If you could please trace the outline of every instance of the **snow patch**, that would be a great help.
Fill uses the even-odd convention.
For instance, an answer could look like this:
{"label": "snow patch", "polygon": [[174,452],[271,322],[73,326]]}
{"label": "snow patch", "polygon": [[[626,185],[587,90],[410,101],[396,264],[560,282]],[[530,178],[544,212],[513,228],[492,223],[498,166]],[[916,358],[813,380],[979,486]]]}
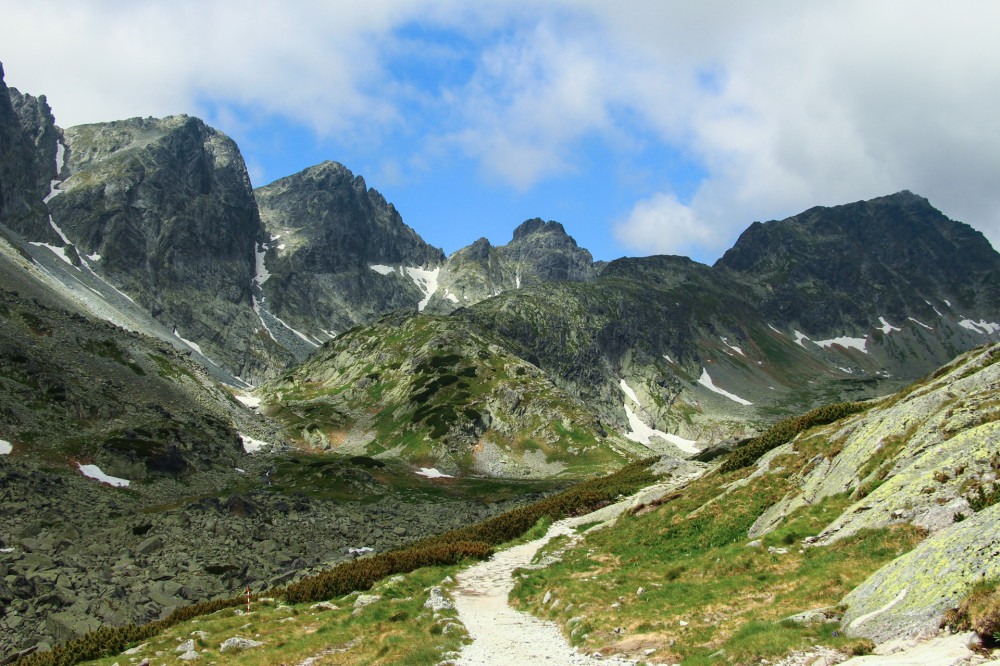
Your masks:
{"label": "snow patch", "polygon": [[444,297],[454,303],[459,303],[459,300],[457,296],[446,289]]}
{"label": "snow patch", "polygon": [[876,327],[883,331],[883,333],[887,335],[893,332],[897,332],[903,329],[892,326],[884,317],[880,317],[880,323],[883,325],[880,327]]}
{"label": "snow patch", "polygon": [[96,465],[81,465],[78,463],[78,468],[84,476],[95,479],[101,482],[117,487],[126,487],[130,484],[129,480],[113,477],[106,474]]}
{"label": "snow patch", "polygon": [[438,279],[440,267],[429,270],[417,267],[406,267],[405,271],[424,294],[424,298],[418,305],[418,311],[422,311],[426,306],[438,287]]}
{"label": "snow patch", "polygon": [[796,338],[795,342],[804,348],[805,346],[804,341],[810,339],[798,330],[793,330]]}
{"label": "snow patch", "polygon": [[627,383],[624,379],[620,379],[620,388],[635,404],[640,405],[637,395],[631,387]]}
{"label": "snow patch", "polygon": [[706,369],[704,367],[702,374],[697,382],[710,390],[719,394],[742,405],[752,405],[753,403],[731,393],[726,391],[714,384]]}
{"label": "snow patch", "polygon": [[355,554],[361,554],[374,551],[374,549],[370,547],[365,546],[365,547],[356,548],[352,547],[348,548],[348,553]]}
{"label": "snow patch", "polygon": [[67,255],[64,247],[59,247],[41,242],[30,242],[30,244],[40,247],[45,247],[52,251],[55,255],[71,266],[73,265],[71,260]]}
{"label": "snow patch", "polygon": [[908,317],[909,320],[929,330],[934,330],[933,327],[927,325],[912,317]]}
{"label": "snow patch", "polygon": [[768,324],[769,328],[770,328],[775,332],[780,335],[784,336],[786,335],[772,325]]}
{"label": "snow patch", "polygon": [[198,344],[192,341],[186,339],[179,335],[175,327],[173,330],[173,335],[176,337],[186,345],[204,357],[204,354]]}
{"label": "snow patch", "polygon": [[266,447],[270,447],[269,443],[244,435],[241,432],[240,437],[242,441],[245,452],[251,454],[259,452]]}
{"label": "snow patch", "polygon": [[435,468],[426,468],[424,467],[417,471],[416,474],[428,478],[453,478],[453,476],[445,474],[441,472]]}
{"label": "snow patch", "polygon": [[867,338],[855,338],[844,336],[841,337],[818,341],[814,343],[825,348],[832,348],[835,344],[846,348],[854,348],[864,353],[868,353],[866,348]]}
{"label": "snow patch", "polygon": [[963,319],[958,325],[974,332],[989,335],[1000,331],[1000,324],[988,322],[985,320],[976,321],[968,319]]}
{"label": "snow patch", "polygon": [[0,455],[7,455],[11,453],[13,449],[12,450],[12,446],[9,441],[4,440],[0,440]]}
{"label": "snow patch", "polygon": [[663,358],[667,360],[669,362],[673,364],[674,362],[667,354],[663,354]]}
{"label": "snow patch", "polygon": [[235,398],[241,403],[246,406],[250,408],[255,408],[259,407],[261,402],[261,398],[244,394],[235,394]]}
{"label": "snow patch", "polygon": [[101,259],[101,255],[97,253],[96,253],[89,255],[85,255],[88,260],[92,261],[99,261]]}
{"label": "snow patch", "polygon": [[733,345],[728,342],[727,338],[721,337],[722,342],[729,348],[742,356],[746,356],[740,347]]}
{"label": "snow patch", "polygon": [[947,299],[943,299],[949,308],[953,307],[952,306],[951,302]]}
{"label": "snow patch", "polygon": [[626,438],[649,447],[651,438],[657,436],[676,446],[686,453],[696,453],[700,450],[696,445],[695,441],[686,439],[676,435],[664,432],[646,425],[632,409],[626,403],[624,406],[629,423],[630,432],[624,434]]}
{"label": "snow patch", "polygon": [[394,272],[395,269],[392,267],[384,265],[377,264],[375,265],[370,265],[369,268],[374,271],[382,275],[388,275]]}
{"label": "snow patch", "polygon": [[937,309],[929,300],[925,300],[925,301],[933,310],[939,317],[943,317],[942,313],[940,313]]}
{"label": "snow patch", "polygon": [[267,243],[262,243],[255,248],[255,274],[254,281],[258,286],[262,286],[269,278],[271,275],[266,268],[264,260],[267,252],[269,248]]}
{"label": "snow patch", "polygon": [[[290,326],[280,318],[268,311],[269,316],[282,325],[291,332],[313,347],[320,347],[318,343],[311,340],[304,334]],[[259,319],[271,338],[277,342],[273,332],[267,324],[262,315],[261,310],[264,302],[264,297],[258,301],[257,297],[253,295],[253,308]]]}

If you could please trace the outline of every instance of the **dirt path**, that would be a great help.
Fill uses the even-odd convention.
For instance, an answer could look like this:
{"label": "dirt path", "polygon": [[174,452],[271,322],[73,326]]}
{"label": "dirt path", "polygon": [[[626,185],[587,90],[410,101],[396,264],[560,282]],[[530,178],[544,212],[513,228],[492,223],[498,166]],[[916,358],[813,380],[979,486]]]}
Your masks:
{"label": "dirt path", "polygon": [[474,642],[465,646],[455,662],[459,666],[494,664],[551,664],[555,666],[587,664],[635,664],[633,661],[621,659],[595,659],[577,652],[567,641],[556,624],[512,608],[508,605],[508,596],[514,585],[512,574],[516,568],[528,566],[537,551],[551,539],[559,535],[575,536],[574,526],[581,523],[581,517],[561,521],[552,525],[543,538],[499,552],[488,560],[468,568],[456,576],[457,585],[451,592],[460,620],[465,626]]}

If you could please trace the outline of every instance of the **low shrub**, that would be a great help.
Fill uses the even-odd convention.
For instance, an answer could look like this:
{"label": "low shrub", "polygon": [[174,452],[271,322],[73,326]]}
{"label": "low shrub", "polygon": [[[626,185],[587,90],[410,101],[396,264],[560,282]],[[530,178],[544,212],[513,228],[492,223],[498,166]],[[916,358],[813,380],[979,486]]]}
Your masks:
{"label": "low shrub", "polygon": [[992,484],[988,489],[983,485],[979,485],[974,493],[968,496],[967,499],[973,511],[978,512],[1000,502],[1000,485]]}
{"label": "low shrub", "polygon": [[864,402],[845,402],[822,407],[801,416],[787,418],[780,421],[763,434],[751,440],[731,453],[720,467],[720,472],[725,473],[735,471],[753,464],[763,455],[769,451],[790,441],[797,434],[815,426],[828,424],[845,417],[868,409],[872,403]]}
{"label": "low shrub", "polygon": [[989,647],[996,645],[996,637],[1000,630],[1000,580],[981,581],[975,585],[970,592],[957,607],[946,612],[941,623],[941,627],[946,627],[953,631],[975,631],[983,641],[984,646]]}

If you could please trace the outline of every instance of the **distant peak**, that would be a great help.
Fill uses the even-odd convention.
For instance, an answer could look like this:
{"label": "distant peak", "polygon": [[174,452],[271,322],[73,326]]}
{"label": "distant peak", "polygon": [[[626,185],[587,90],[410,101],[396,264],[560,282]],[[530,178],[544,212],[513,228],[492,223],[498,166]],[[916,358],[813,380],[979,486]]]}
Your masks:
{"label": "distant peak", "polygon": [[525,221],[514,230],[513,235],[513,241],[517,241],[532,235],[540,233],[553,233],[565,236],[567,235],[562,224],[554,221],[545,222],[540,218],[534,218]]}

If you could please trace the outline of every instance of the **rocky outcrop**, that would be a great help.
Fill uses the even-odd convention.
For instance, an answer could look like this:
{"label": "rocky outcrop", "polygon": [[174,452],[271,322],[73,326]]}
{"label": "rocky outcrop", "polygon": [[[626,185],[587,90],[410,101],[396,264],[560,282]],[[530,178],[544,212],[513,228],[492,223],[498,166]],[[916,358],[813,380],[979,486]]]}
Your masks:
{"label": "rocky outcrop", "polygon": [[[931,381],[920,384],[861,415],[846,419],[817,436],[839,444],[836,456],[817,456],[813,469],[800,480],[799,489],[763,513],[750,530],[749,538],[757,538],[769,532],[795,510],[843,493],[850,493],[855,502],[819,534],[815,543],[826,545],[863,531],[908,522],[933,532],[950,527],[957,518],[973,513],[966,498],[970,488],[995,480],[1000,462],[1000,408],[995,401],[1000,382],[1000,346],[995,345],[966,354],[939,371]],[[796,440],[772,451],[759,463],[796,451]]]}
{"label": "rocky outcrop", "polygon": [[59,179],[57,154],[62,132],[55,124],[55,119],[44,95],[36,97],[19,91],[15,88],[8,88],[11,105],[18,116],[25,135],[35,148],[37,184],[36,190],[40,196],[44,197],[49,194],[50,182]]}
{"label": "rocky outcrop", "polygon": [[232,140],[193,117],[175,116],[162,119],[136,119],[70,128],[65,132],[67,177],[58,187],[64,193],[48,202],[55,222],[76,245],[87,265],[118,286],[179,337],[196,343],[214,362],[225,364],[232,373],[252,381],[268,371],[268,364],[281,365],[287,358],[279,346],[253,335],[261,325],[253,311],[251,289],[255,272],[254,246],[261,223],[242,156]]}
{"label": "rocky outcrop", "polygon": [[45,179],[46,170],[40,165],[33,137],[22,125],[22,118],[11,102],[12,97],[19,102],[18,109],[24,110],[21,94],[11,93],[3,81],[3,68],[0,64],[0,224],[20,235],[49,242],[59,241],[54,232],[49,228],[45,207],[42,201],[44,193],[39,190],[39,182]]}
{"label": "rocky outcrop", "polygon": [[471,245],[457,251],[448,258],[439,278],[439,289],[430,302],[431,310],[449,312],[461,306],[467,306],[504,292],[543,283],[558,281],[587,282],[597,277],[591,253],[578,245],[560,223],[536,218],[524,222],[515,229],[511,242],[503,246],[493,247],[486,238],[481,238]]}
{"label": "rocky outcrop", "polygon": [[815,207],[786,220],[752,224],[714,266],[744,282],[761,312],[776,325],[794,327],[810,335],[866,330],[882,316],[895,323],[913,317],[926,323],[938,320],[943,312],[961,318],[1000,321],[1000,258],[981,233],[962,223],[947,218],[922,197],[906,192],[835,207]]}
{"label": "rocky outcrop", "polygon": [[842,603],[847,609],[841,621],[848,635],[865,637],[877,643],[899,638],[920,638],[937,634],[943,614],[958,605],[976,582],[996,579],[1000,574],[1000,535],[995,528],[1000,517],[1000,505],[995,505],[931,536],[912,550],[884,566],[845,597]]}
{"label": "rocky outcrop", "polygon": [[259,264],[257,279],[259,304],[314,342],[312,348],[307,344],[303,351],[312,351],[317,343],[360,323],[367,323],[390,311],[400,309],[417,310],[426,300],[437,268],[444,262],[444,252],[425,243],[412,229],[405,225],[396,209],[375,190],[367,187],[364,179],[337,162],[326,162],[254,190],[266,234],[258,244]]}

